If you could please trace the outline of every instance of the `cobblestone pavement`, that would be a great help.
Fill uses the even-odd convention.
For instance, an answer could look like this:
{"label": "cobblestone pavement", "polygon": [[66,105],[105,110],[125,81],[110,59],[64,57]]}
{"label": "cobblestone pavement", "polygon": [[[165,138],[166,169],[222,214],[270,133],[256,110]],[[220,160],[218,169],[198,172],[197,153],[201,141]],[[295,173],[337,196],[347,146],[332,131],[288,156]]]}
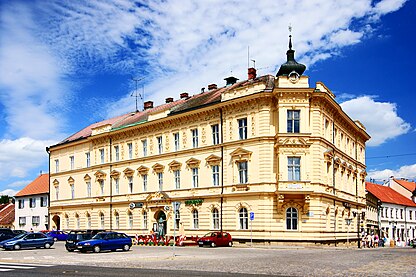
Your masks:
{"label": "cobblestone pavement", "polygon": [[416,276],[416,249],[410,248],[387,248],[365,249],[329,247],[256,247],[252,248],[244,247],[220,248],[176,247],[174,253],[172,247],[133,246],[131,251],[125,252],[84,253],[66,251],[62,242],[58,242],[53,249],[41,249],[14,251],[8,251],[0,250],[0,262],[22,262],[60,264],[87,265],[105,267],[119,267],[179,270],[190,270],[237,273],[248,273],[281,276]]}

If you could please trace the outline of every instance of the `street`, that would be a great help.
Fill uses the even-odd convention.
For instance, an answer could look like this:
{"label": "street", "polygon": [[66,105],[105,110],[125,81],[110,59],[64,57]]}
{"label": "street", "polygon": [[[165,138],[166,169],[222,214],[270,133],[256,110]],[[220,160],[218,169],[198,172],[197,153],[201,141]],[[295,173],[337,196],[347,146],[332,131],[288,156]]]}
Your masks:
{"label": "street", "polygon": [[416,249],[410,248],[383,248],[367,249],[324,247],[257,247],[253,248],[245,247],[219,248],[175,247],[175,256],[171,247],[133,246],[129,252],[118,251],[114,252],[92,253],[66,252],[63,242],[58,242],[50,249],[35,249],[15,251],[0,250],[0,276],[27,276],[28,272],[33,276],[130,276],[134,275],[147,276],[231,276],[237,275],[242,276],[264,275],[287,276],[415,276],[416,268],[414,261]]}

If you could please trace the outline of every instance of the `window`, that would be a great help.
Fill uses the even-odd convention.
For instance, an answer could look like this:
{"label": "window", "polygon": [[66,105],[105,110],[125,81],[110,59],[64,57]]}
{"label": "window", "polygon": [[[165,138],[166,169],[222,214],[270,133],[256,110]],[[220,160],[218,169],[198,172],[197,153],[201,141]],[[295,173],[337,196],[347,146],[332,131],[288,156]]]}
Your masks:
{"label": "window", "polygon": [[129,143],[127,144],[128,148],[128,155],[129,159],[132,159],[133,157],[133,147],[132,143]]}
{"label": "window", "polygon": [[198,146],[198,129],[194,129],[190,132],[192,132],[192,140],[193,148],[197,148]]}
{"label": "window", "polygon": [[119,161],[120,159],[120,150],[119,145],[115,145],[117,146],[114,146],[115,157],[115,161]]}
{"label": "window", "polygon": [[29,201],[30,202],[29,205],[30,208],[35,208],[36,206],[36,198],[30,198]]}
{"label": "window", "polygon": [[74,184],[72,184],[70,185],[71,195],[71,199],[74,199],[75,197],[75,193]]}
{"label": "window", "polygon": [[26,217],[19,217],[19,225],[26,225]]}
{"label": "window", "polygon": [[393,208],[390,209],[390,214],[391,216],[389,217],[393,218]]}
{"label": "window", "polygon": [[58,173],[59,171],[59,161],[57,158],[55,161],[55,172]]}
{"label": "window", "polygon": [[128,178],[129,189],[129,193],[133,193],[133,178],[134,177],[130,176]]}
{"label": "window", "polygon": [[241,162],[237,162],[239,175],[239,182],[242,184],[244,184],[248,182],[248,163],[247,161],[243,161]]}
{"label": "window", "polygon": [[178,151],[180,148],[180,142],[179,133],[174,133],[174,147],[175,151]]}
{"label": "window", "polygon": [[409,219],[412,220],[412,211],[410,209],[409,214]]}
{"label": "window", "polygon": [[158,153],[161,154],[163,153],[163,145],[162,136],[158,136],[160,137],[157,137],[158,149]]}
{"label": "window", "polygon": [[400,218],[403,219],[403,209],[400,209]]}
{"label": "window", "polygon": [[143,228],[145,229],[149,228],[148,227],[147,221],[148,221],[147,217],[147,213],[145,210],[143,213]]}
{"label": "window", "polygon": [[176,189],[180,189],[180,170],[174,170],[174,174],[175,186]]}
{"label": "window", "polygon": [[199,180],[198,173],[199,172],[198,168],[192,168],[192,183],[194,188],[198,187],[198,178]]}
{"label": "window", "polygon": [[163,191],[163,173],[159,172],[158,175],[158,181],[159,187],[159,191]]}
{"label": "window", "polygon": [[66,227],[69,229],[70,227],[70,221],[68,215],[65,216]]}
{"label": "window", "polygon": [[79,229],[80,227],[80,218],[78,214],[77,213],[75,217],[76,221],[76,228]]}
{"label": "window", "polygon": [[288,157],[288,180],[291,181],[300,181],[300,158],[298,157]]}
{"label": "window", "polygon": [[59,200],[59,186],[55,186],[55,196],[56,200]]}
{"label": "window", "polygon": [[115,184],[115,194],[119,194],[119,178],[115,178],[114,180]]}
{"label": "window", "polygon": [[87,168],[91,166],[90,157],[90,152],[85,153],[86,155],[86,166]]}
{"label": "window", "polygon": [[217,124],[211,126],[212,128],[212,134],[213,144],[215,145],[220,143],[219,140],[219,125]]}
{"label": "window", "polygon": [[47,197],[41,197],[40,199],[40,203],[41,207],[47,207],[48,203]]}
{"label": "window", "polygon": [[212,174],[213,186],[219,186],[219,165],[216,165],[212,166]]}
{"label": "window", "polygon": [[219,214],[218,209],[214,208],[212,211],[212,218],[213,222],[212,220],[213,226],[212,224],[213,229],[219,229]]}
{"label": "window", "polygon": [[129,228],[132,229],[133,227],[133,215],[130,211],[128,214],[128,220]]}
{"label": "window", "polygon": [[300,131],[300,111],[298,110],[288,110],[287,113],[287,132],[290,133],[299,133]]}
{"label": "window", "polygon": [[119,214],[117,213],[115,213],[115,228],[118,229],[119,229]]}
{"label": "window", "polygon": [[24,199],[20,199],[19,201],[18,199],[18,207],[19,209],[23,209],[24,207]]}
{"label": "window", "polygon": [[87,187],[87,197],[91,197],[91,182],[88,182],[86,183]]}
{"label": "window", "polygon": [[247,139],[247,118],[241,118],[243,119],[238,119],[238,125],[239,135],[239,139],[242,140]]}
{"label": "window", "polygon": [[38,226],[40,223],[40,216],[32,216],[32,225],[34,226]]}
{"label": "window", "polygon": [[87,228],[91,228],[91,218],[90,214],[88,214],[86,215],[87,219]]}
{"label": "window", "polygon": [[104,180],[99,180],[100,190],[100,195],[104,195]]}
{"label": "window", "polygon": [[103,230],[104,228],[105,222],[105,218],[103,213],[100,213],[100,226]]}
{"label": "window", "polygon": [[70,156],[70,169],[73,170],[74,168],[74,156]]}
{"label": "window", "polygon": [[148,175],[146,174],[144,175],[143,176],[143,191],[147,191],[147,183],[148,177],[147,179]]}
{"label": "window", "polygon": [[104,164],[105,160],[105,150],[103,149],[98,150],[100,151],[100,160],[101,164]]}
{"label": "window", "polygon": [[248,228],[248,213],[246,208],[241,208],[239,211],[239,228],[243,230],[247,230]]}
{"label": "window", "polygon": [[147,140],[145,139],[146,140],[142,140],[143,155],[145,158],[147,155]]}
{"label": "window", "polygon": [[286,210],[286,229],[289,230],[297,230],[298,220],[298,212],[296,208],[291,207]]}
{"label": "window", "polygon": [[199,219],[198,210],[194,210],[192,211],[193,221],[193,228],[195,229],[199,229]]}
{"label": "window", "polygon": [[177,229],[179,228],[180,218],[180,211],[178,210],[175,211],[175,216],[174,229],[178,230]]}

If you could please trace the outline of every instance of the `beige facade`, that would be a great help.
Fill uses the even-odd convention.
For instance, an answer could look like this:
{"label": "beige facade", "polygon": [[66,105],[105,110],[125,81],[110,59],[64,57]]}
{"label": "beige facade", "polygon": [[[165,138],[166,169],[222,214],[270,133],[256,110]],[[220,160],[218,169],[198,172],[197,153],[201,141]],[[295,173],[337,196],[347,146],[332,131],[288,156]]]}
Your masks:
{"label": "beige facade", "polygon": [[[362,124],[349,118],[336,102],[333,93],[321,82],[310,88],[308,76],[275,76],[268,75],[247,80],[217,89],[216,86],[206,92],[149,109],[92,125],[86,128],[92,131],[88,135],[73,136],[64,142],[50,147],[50,217],[52,226],[65,230],[81,228],[102,228],[122,231],[131,234],[148,234],[152,228],[164,228],[163,232],[172,235],[174,231],[175,215],[172,209],[172,202],[181,202],[177,218],[186,235],[202,235],[212,230],[222,229],[231,233],[234,239],[241,242],[250,240],[251,232],[254,242],[344,242],[347,238],[347,232],[357,229],[356,220],[348,227],[345,219],[352,218],[352,211],[365,211],[365,143],[369,138]],[[144,120],[128,121],[128,117],[147,115]],[[254,212],[254,220],[250,221],[250,212]],[[120,121],[129,122],[123,125]]]}

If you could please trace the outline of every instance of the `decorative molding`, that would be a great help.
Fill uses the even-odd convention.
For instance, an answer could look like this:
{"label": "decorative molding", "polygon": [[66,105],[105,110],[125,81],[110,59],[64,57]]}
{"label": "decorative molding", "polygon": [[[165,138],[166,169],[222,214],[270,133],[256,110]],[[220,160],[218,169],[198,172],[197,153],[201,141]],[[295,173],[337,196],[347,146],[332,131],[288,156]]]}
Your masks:
{"label": "decorative molding", "polygon": [[134,170],[130,168],[125,168],[127,169],[123,170],[124,175],[128,177],[129,177],[133,176],[134,172]]}
{"label": "decorative molding", "polygon": [[221,157],[220,157],[216,155],[212,154],[205,159],[207,164],[211,166],[218,165],[220,165],[221,161]]}
{"label": "decorative molding", "polygon": [[114,171],[111,171],[110,176],[111,178],[115,179],[119,178],[120,174],[120,172],[116,170],[112,170]]}
{"label": "decorative molding", "polygon": [[141,165],[138,169],[137,167],[138,174],[143,175],[144,175],[148,174],[149,168],[145,166]]}
{"label": "decorative molding", "polygon": [[177,170],[181,170],[180,169],[182,165],[183,164],[175,160],[171,162],[168,165],[171,171]]}
{"label": "decorative molding", "polygon": [[70,176],[67,181],[68,181],[69,184],[74,184],[74,180],[75,181],[72,177],[73,176]]}
{"label": "decorative molding", "polygon": [[230,153],[230,156],[236,161],[246,161],[250,160],[252,153],[253,152],[244,149],[240,147]]}
{"label": "decorative molding", "polygon": [[189,168],[199,168],[200,163],[201,161],[197,159],[193,158],[191,158],[187,160],[186,163]]}
{"label": "decorative molding", "polygon": [[164,166],[158,163],[157,163],[153,165],[152,168],[155,173],[160,173],[164,171]]}
{"label": "decorative molding", "polygon": [[56,178],[53,182],[53,184],[55,187],[59,186],[59,182]]}
{"label": "decorative molding", "polygon": [[106,177],[106,173],[100,170],[99,170],[94,173],[94,174],[97,180],[104,180]]}
{"label": "decorative molding", "polygon": [[88,182],[89,180],[90,182],[91,178],[88,174],[85,174],[84,177],[84,181]]}

